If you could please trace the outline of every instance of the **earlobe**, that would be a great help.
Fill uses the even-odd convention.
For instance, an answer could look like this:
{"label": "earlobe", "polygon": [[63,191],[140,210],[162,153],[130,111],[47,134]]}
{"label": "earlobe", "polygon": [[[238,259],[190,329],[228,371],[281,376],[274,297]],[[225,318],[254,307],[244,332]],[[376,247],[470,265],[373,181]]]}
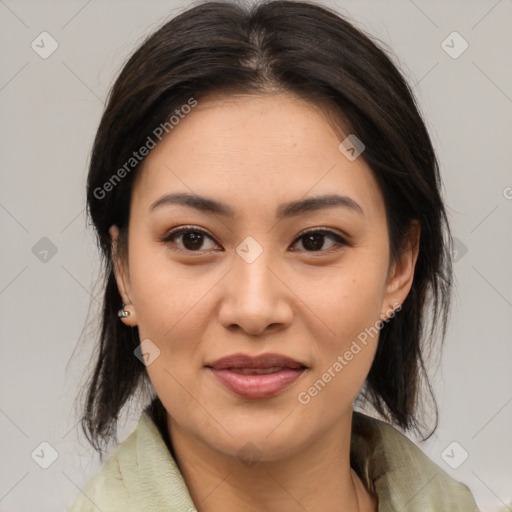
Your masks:
{"label": "earlobe", "polygon": [[402,309],[402,305],[396,301],[388,305],[387,309],[381,313],[380,318],[381,322],[386,322],[388,321],[395,316],[397,312],[398,312]]}

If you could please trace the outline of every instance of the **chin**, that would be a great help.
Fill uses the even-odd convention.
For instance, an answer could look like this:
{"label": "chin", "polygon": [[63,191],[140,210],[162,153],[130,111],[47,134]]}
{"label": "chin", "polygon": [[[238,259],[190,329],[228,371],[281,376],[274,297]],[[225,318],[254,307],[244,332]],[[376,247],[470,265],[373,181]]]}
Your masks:
{"label": "chin", "polygon": [[211,440],[211,447],[222,453],[224,456],[235,458],[239,460],[245,465],[250,467],[259,462],[271,462],[285,459],[300,450],[296,439],[277,435],[275,439],[266,438],[262,436],[259,438],[249,435],[240,435],[239,437],[220,440]]}
{"label": "chin", "polygon": [[303,424],[297,425],[291,422],[285,426],[286,421],[279,424],[287,415],[281,415],[278,421],[272,420],[265,421],[260,413],[258,421],[247,417],[243,420],[238,421],[224,422],[223,425],[229,434],[222,429],[216,429],[217,435],[208,439],[202,438],[210,447],[230,457],[235,457],[250,466],[253,461],[272,461],[284,459],[299,450],[302,445],[307,442],[308,436]]}

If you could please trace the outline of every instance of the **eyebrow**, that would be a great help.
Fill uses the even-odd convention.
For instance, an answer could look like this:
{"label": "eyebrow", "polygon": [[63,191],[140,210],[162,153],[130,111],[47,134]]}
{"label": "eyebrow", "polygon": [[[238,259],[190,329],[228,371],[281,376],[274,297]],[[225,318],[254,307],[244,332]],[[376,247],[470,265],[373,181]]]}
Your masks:
{"label": "eyebrow", "polygon": [[[317,196],[281,204],[276,211],[276,218],[287,218],[297,216],[306,213],[333,207],[343,207],[353,211],[363,216],[364,214],[362,207],[350,197],[333,194]],[[152,213],[155,209],[170,205],[178,205],[187,206],[198,210],[204,212],[216,214],[231,218],[235,216],[235,212],[230,206],[210,198],[186,193],[175,193],[164,195],[153,203],[149,208],[149,213]]]}

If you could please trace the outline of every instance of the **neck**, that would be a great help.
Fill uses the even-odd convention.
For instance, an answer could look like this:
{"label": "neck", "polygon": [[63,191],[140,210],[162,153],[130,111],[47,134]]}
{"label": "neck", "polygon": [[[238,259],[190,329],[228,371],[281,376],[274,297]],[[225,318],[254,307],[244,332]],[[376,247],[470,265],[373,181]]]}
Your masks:
{"label": "neck", "polygon": [[261,460],[251,463],[245,463],[236,456],[227,455],[216,450],[177,425],[171,418],[167,418],[168,429],[178,464],[198,512],[232,512],[242,510],[249,512],[265,511],[272,512],[312,510],[358,512],[377,509],[369,507],[370,499],[360,481],[350,467],[350,439],[352,415],[350,413],[308,446],[280,460]]}

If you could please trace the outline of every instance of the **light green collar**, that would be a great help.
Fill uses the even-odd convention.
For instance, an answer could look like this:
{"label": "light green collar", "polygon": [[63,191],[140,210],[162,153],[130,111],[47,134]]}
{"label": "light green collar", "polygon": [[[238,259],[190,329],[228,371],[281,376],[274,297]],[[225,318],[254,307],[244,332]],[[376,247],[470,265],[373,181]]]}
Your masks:
{"label": "light green collar", "polygon": [[[466,486],[454,480],[431,460],[410,440],[390,425],[354,411],[351,447],[351,463],[365,485],[377,494],[379,501],[379,512],[479,512],[469,490]],[[86,484],[68,512],[195,512],[194,505],[179,469],[151,416],[145,411],[141,416],[136,428],[117,448],[113,454]]]}

